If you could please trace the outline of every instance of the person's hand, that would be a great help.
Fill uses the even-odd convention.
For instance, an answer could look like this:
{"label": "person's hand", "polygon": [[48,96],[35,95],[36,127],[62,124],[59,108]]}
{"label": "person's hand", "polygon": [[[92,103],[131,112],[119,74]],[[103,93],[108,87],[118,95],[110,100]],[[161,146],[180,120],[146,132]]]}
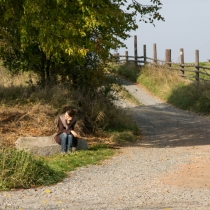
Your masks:
{"label": "person's hand", "polygon": [[73,130],[71,130],[72,135],[77,138],[79,138],[79,135]]}

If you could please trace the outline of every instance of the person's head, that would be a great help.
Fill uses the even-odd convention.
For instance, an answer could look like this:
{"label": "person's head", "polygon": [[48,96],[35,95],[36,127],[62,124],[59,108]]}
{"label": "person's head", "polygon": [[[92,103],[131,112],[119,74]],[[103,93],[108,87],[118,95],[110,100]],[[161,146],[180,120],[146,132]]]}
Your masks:
{"label": "person's head", "polygon": [[76,113],[76,111],[72,109],[68,110],[65,112],[65,119],[67,120],[71,120],[74,116]]}

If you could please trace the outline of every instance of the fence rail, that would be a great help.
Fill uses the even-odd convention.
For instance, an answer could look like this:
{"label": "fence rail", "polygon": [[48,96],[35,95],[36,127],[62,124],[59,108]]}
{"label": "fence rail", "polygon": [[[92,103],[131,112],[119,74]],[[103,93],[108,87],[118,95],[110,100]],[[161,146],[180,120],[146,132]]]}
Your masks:
{"label": "fence rail", "polygon": [[125,51],[125,55],[121,55],[118,53],[114,54],[114,61],[118,63],[118,64],[131,63],[131,62],[141,66],[142,65],[152,65],[156,66],[163,67],[163,66],[167,68],[180,71],[180,76],[198,81],[202,80],[203,81],[210,81],[210,63],[208,67],[200,65],[199,60],[199,50],[195,50],[195,62],[193,63],[184,63],[184,50],[182,47],[180,50],[180,61],[179,63],[171,62],[171,51],[170,49],[166,49],[165,56],[165,60],[161,60],[157,59],[156,44],[153,45],[153,58],[147,57],[146,52],[146,45],[143,45],[143,56],[138,56],[137,53],[137,37],[134,37],[134,56],[132,56],[128,55],[128,51]]}

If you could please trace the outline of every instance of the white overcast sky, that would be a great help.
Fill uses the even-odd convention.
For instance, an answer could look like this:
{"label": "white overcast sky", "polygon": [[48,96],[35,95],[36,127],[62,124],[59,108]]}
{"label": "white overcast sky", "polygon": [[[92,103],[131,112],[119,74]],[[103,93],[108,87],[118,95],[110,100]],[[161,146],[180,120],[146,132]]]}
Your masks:
{"label": "white overcast sky", "polygon": [[[184,48],[184,58],[185,62],[194,62],[195,58],[195,50],[199,50],[200,61],[206,62],[210,57],[210,0],[161,0],[162,4],[162,8],[160,12],[165,19],[165,22],[159,21],[155,21],[155,27],[151,24],[146,24],[138,21],[139,28],[135,31],[133,31],[129,34],[133,36],[132,37],[125,41],[128,48],[119,49],[118,52],[122,55],[124,55],[127,49],[130,55],[134,55],[134,35],[137,35],[138,49],[138,54],[139,56],[143,55],[143,45],[146,44],[147,50],[147,57],[153,57],[153,43],[156,43],[157,49],[157,57],[161,60],[165,60],[165,49],[171,49],[172,59],[173,62],[179,62],[179,54],[180,48]],[[149,4],[151,0],[136,0],[143,4]]]}

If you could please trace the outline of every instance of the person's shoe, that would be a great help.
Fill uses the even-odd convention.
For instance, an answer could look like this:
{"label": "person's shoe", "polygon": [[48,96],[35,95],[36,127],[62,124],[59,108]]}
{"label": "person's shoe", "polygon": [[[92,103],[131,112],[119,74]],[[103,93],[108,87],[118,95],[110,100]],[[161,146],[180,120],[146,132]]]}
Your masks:
{"label": "person's shoe", "polygon": [[72,147],[72,152],[75,153],[76,153],[76,147]]}
{"label": "person's shoe", "polygon": [[61,155],[64,156],[66,155],[66,152],[61,152]]}
{"label": "person's shoe", "polygon": [[72,150],[70,148],[67,152],[67,154],[72,154]]}
{"label": "person's shoe", "polygon": [[72,154],[76,155],[77,153],[76,147],[72,147]]}

